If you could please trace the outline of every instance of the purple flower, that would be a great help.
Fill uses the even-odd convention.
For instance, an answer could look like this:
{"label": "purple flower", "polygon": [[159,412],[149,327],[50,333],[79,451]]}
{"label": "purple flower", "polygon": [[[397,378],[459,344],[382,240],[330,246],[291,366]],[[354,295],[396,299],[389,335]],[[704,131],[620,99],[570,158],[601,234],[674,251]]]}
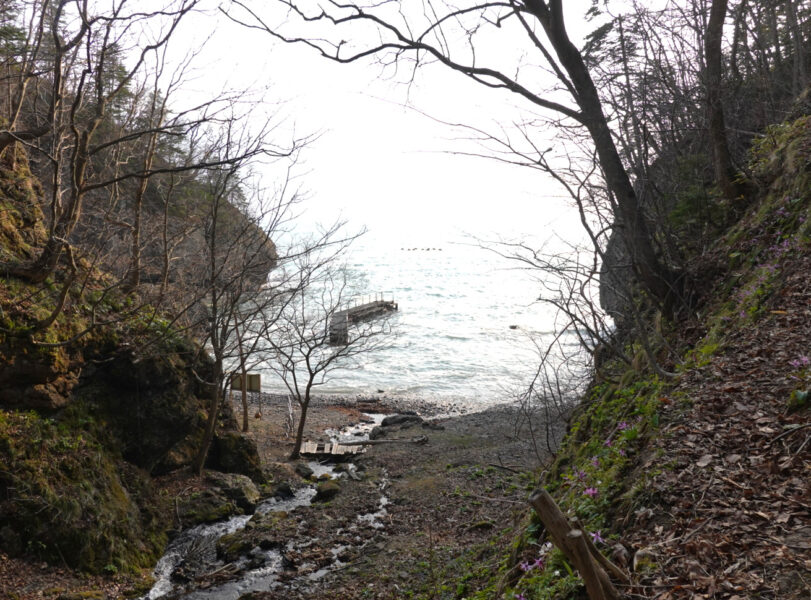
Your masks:
{"label": "purple flower", "polygon": [[591,458],[591,462],[592,466],[597,467],[601,466],[600,465],[600,463],[598,457],[594,456]]}
{"label": "purple flower", "polygon": [[612,440],[608,439],[606,441],[605,439],[604,445],[607,447],[611,447],[612,445]]}
{"label": "purple flower", "polygon": [[605,543],[605,541],[601,536],[600,531],[596,531],[598,532],[592,532],[589,534],[591,537],[593,542],[596,543]]}
{"label": "purple flower", "polygon": [[534,563],[533,566],[536,568],[541,569],[543,568],[545,564],[544,559],[543,557],[539,557]]}
{"label": "purple flower", "polygon": [[588,487],[584,490],[583,494],[588,496],[592,498],[596,497],[598,495],[598,491],[596,488],[592,487]]}
{"label": "purple flower", "polygon": [[630,428],[630,426],[626,421],[622,421],[617,425],[618,430],[622,431],[626,430]]}
{"label": "purple flower", "polygon": [[515,596],[515,600],[526,600],[525,596],[521,593],[520,593]]}
{"label": "purple flower", "polygon": [[526,572],[532,569],[533,567],[529,562],[525,561],[520,563],[519,567],[521,571]]}
{"label": "purple flower", "polygon": [[811,364],[811,360],[806,356],[802,356],[795,360],[789,361],[788,365],[789,364],[796,369],[798,369],[801,367],[807,367],[810,362]]}
{"label": "purple flower", "polygon": [[808,366],[811,361],[808,356],[802,356],[797,359],[790,361],[790,365],[795,368],[800,368],[806,366]]}
{"label": "purple flower", "polygon": [[620,456],[624,457],[628,455],[624,449],[619,449],[619,452]]}
{"label": "purple flower", "polygon": [[585,471],[581,470],[577,470],[576,473],[577,478],[582,481],[582,480],[586,479],[587,475]]}

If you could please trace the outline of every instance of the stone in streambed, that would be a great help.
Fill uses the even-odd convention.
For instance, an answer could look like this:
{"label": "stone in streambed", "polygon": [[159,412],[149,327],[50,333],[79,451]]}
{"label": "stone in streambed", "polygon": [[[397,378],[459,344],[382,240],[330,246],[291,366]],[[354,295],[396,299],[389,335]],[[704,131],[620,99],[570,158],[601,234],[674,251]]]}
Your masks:
{"label": "stone in streambed", "polygon": [[239,507],[248,512],[252,512],[255,508],[260,498],[260,493],[256,486],[250,478],[245,475],[230,473],[223,473],[211,471],[206,474],[206,479],[216,485],[223,493],[225,497],[235,502]]}
{"label": "stone in streambed", "polygon": [[305,463],[297,463],[294,469],[296,474],[305,479],[311,479],[314,474],[313,470]]}
{"label": "stone in streambed", "polygon": [[316,494],[311,502],[326,502],[332,499],[340,493],[341,489],[339,484],[334,480],[330,480],[324,481],[318,484]]}
{"label": "stone in streambed", "polygon": [[274,487],[273,493],[273,497],[285,500],[289,499],[294,497],[294,493],[291,486],[289,482],[281,482]]}
{"label": "stone in streambed", "polygon": [[376,440],[382,438],[386,436],[386,430],[380,426],[375,426],[371,431],[369,435],[369,440]]}

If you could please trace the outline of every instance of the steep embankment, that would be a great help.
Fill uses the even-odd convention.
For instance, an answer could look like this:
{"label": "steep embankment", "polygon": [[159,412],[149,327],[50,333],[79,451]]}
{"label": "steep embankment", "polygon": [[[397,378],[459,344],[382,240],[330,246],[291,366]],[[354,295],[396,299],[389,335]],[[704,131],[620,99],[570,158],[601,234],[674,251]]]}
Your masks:
{"label": "steep embankment", "polygon": [[[758,192],[741,218],[707,251],[693,261],[696,279],[713,272],[695,319],[674,325],[664,336],[673,348],[684,348],[675,377],[663,379],[651,373],[640,351],[634,368],[608,363],[570,423],[569,432],[555,460],[541,481],[570,519],[577,519],[602,552],[628,572],[629,583],[615,582],[620,593],[649,598],[806,598],[811,575],[811,521],[808,502],[811,465],[811,436],[808,394],[811,383],[811,158],[811,118],[807,117],[769,129],[753,149],[751,166]],[[551,598],[584,597],[581,581],[559,551],[551,547],[539,517],[529,513],[511,556],[504,559],[496,576],[480,582],[480,591],[469,598]]]}
{"label": "steep embankment", "polygon": [[[211,367],[191,341],[173,333],[161,315],[130,311],[138,299],[117,292],[111,278],[79,255],[65,257],[57,271],[40,286],[0,273],[0,559],[0,580],[9,585],[12,573],[6,569],[6,556],[22,556],[95,573],[130,572],[152,567],[166,544],[167,530],[175,525],[176,499],[156,487],[151,477],[189,465],[203,436],[207,392],[199,382]],[[13,264],[33,260],[44,243],[46,231],[39,203],[40,186],[30,173],[24,153],[17,148],[16,155],[6,151],[0,165],[0,264]],[[257,480],[262,479],[255,447],[235,433],[235,423],[226,412],[212,450],[211,468],[236,466]],[[55,318],[51,318],[67,281],[64,304]],[[217,515],[237,508],[213,506]]]}

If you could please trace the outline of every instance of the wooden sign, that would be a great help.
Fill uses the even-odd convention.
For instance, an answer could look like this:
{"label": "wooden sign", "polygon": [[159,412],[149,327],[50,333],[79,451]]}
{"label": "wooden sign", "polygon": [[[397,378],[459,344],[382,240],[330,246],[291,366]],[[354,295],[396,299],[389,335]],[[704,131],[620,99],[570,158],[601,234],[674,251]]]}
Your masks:
{"label": "wooden sign", "polygon": [[[247,383],[246,390],[252,392],[261,392],[261,374],[247,373]],[[235,391],[242,391],[242,379],[241,374],[233,374],[231,378],[231,388]]]}

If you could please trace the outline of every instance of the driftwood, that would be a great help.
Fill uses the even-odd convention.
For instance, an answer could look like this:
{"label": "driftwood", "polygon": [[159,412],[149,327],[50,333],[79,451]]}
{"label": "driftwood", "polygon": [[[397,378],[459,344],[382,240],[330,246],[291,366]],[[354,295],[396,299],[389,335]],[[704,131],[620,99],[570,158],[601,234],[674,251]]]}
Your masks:
{"label": "driftwood", "polygon": [[343,446],[360,446],[373,445],[388,444],[401,443],[422,444],[427,443],[428,440],[426,436],[421,436],[413,438],[383,439],[381,440],[371,440],[348,442],[338,442],[338,445]]}
{"label": "driftwood", "polygon": [[[531,495],[529,502],[542,520],[553,542],[573,564],[583,578],[588,596],[592,600],[618,600],[620,596],[602,565],[610,562],[598,552],[581,529],[573,528],[550,495],[544,489],[538,489]],[[622,575],[621,580],[627,582],[628,578],[619,568],[612,564],[609,569],[614,575],[618,572]]]}

